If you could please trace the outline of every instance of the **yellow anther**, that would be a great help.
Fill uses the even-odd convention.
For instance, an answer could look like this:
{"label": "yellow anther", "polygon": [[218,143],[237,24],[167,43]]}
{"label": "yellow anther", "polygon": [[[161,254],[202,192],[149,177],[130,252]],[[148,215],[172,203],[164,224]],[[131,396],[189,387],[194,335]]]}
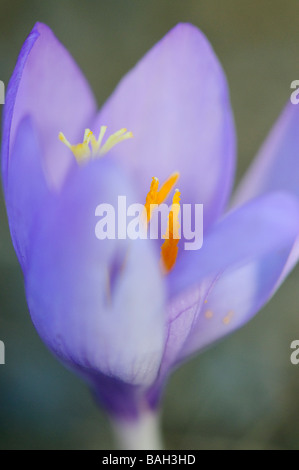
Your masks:
{"label": "yellow anther", "polygon": [[98,139],[96,139],[94,135],[90,129],[85,129],[84,135],[83,142],[75,145],[70,144],[62,132],[59,133],[59,139],[71,150],[79,164],[91,158],[101,157],[111,150],[114,146],[122,141],[126,140],[133,137],[132,131],[128,133],[126,129],[122,129],[111,135],[102,146],[102,142],[108,126],[101,126],[101,127]]}
{"label": "yellow anther", "polygon": [[172,205],[169,213],[167,230],[164,236],[165,240],[161,248],[161,258],[163,266],[167,274],[174,266],[177,258],[178,252],[178,245],[180,237],[179,234],[179,228],[180,196],[180,191],[176,189],[173,199]]}

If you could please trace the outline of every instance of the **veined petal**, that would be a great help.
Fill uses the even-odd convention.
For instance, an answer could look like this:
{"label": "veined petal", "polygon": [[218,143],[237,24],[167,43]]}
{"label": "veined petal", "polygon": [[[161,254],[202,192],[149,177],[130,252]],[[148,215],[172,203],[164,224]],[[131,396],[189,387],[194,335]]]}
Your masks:
{"label": "veined petal", "polygon": [[109,159],[91,161],[86,167],[73,167],[58,198],[46,208],[47,216],[36,230],[31,249],[31,261],[26,278],[26,288],[28,303],[33,321],[41,337],[53,352],[64,362],[93,378],[98,373],[134,386],[146,386],[155,379],[161,361],[164,339],[164,285],[159,269],[158,254],[152,251],[153,247],[147,240],[110,239],[98,240],[95,234],[95,227],[98,219],[95,215],[96,208],[100,203],[111,204],[117,212],[118,195],[127,196],[128,204],[134,199],[124,176]]}
{"label": "veined petal", "polygon": [[46,173],[50,183],[56,186],[60,185],[72,160],[72,156],[68,150],[61,145],[57,138],[59,131],[64,132],[71,140],[76,141],[82,130],[89,125],[96,112],[95,101],[87,83],[74,61],[66,50],[45,24],[37,23],[24,44],[7,90],[4,119],[2,153],[3,178],[5,187],[9,172],[9,161],[18,125],[25,115],[29,115],[33,120],[39,135]]}
{"label": "veined petal", "polygon": [[154,175],[162,181],[175,171],[180,171],[179,187],[182,195],[182,203],[203,203],[205,208],[205,229],[222,212],[231,189],[235,162],[235,140],[234,127],[226,80],[222,69],[208,41],[196,27],[188,24],[180,24],[170,31],[136,66],[120,83],[99,114],[95,125],[96,131],[104,123],[114,130],[125,126],[133,132],[134,138],[115,151],[118,162],[124,166],[129,168],[139,185],[141,196],[145,199],[149,181]]}
{"label": "veined petal", "polygon": [[[229,214],[206,236],[202,249],[197,252],[187,252],[181,257],[173,271],[169,276],[170,288],[173,295],[169,305],[169,326],[168,337],[170,341],[165,353],[168,364],[178,362],[187,356],[205,347],[241,326],[251,318],[271,296],[282,273],[291,247],[299,232],[299,206],[296,199],[284,193],[273,193],[264,197],[258,198]],[[181,350],[171,339],[176,337],[181,339]]]}
{"label": "veined petal", "polygon": [[288,256],[289,249],[285,249],[264,256],[255,261],[252,261],[243,266],[230,269],[219,275],[211,287],[207,303],[203,303],[200,309],[197,313],[195,322],[189,336],[182,349],[179,356],[180,361],[236,330],[241,327],[251,319],[273,295],[275,286]]}

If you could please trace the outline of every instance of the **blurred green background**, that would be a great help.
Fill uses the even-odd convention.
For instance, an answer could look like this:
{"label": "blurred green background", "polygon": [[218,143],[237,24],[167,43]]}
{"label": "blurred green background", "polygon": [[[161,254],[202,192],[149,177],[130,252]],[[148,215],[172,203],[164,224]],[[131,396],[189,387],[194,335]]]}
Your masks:
{"label": "blurred green background", "polygon": [[[178,22],[187,21],[199,26],[209,38],[227,73],[238,134],[239,158],[237,177],[242,175],[289,97],[291,80],[299,79],[299,0],[137,0],[66,0],[62,1],[0,0],[1,23],[0,40],[0,79],[7,84],[23,41],[37,20],[46,22],[71,52],[87,76],[100,104],[108,97],[119,80],[153,44]],[[166,392],[162,417],[166,446],[173,449],[299,449],[299,368],[290,364],[290,342],[299,338],[299,271],[297,267],[272,300],[249,325],[187,364],[173,375]],[[11,244],[4,204],[0,199],[0,338],[6,344],[6,365],[0,367],[0,449],[114,449],[108,419],[94,404],[85,385],[60,365],[45,348],[32,326],[26,305],[21,272]]]}

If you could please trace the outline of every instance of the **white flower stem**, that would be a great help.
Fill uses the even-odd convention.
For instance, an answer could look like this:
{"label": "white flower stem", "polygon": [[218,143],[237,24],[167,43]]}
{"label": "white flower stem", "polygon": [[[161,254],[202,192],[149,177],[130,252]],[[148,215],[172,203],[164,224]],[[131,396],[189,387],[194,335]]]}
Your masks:
{"label": "white flower stem", "polygon": [[129,421],[123,420],[113,421],[112,425],[114,430],[118,448],[124,450],[160,450],[163,448],[162,444],[160,426],[160,420],[158,414],[147,411],[142,413],[138,419]]}

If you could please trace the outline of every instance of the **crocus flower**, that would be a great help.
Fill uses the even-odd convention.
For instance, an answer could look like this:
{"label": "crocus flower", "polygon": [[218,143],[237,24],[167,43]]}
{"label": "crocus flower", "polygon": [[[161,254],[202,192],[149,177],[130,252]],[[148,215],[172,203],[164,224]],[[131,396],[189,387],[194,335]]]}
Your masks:
{"label": "crocus flower", "polygon": [[[205,36],[193,25],[181,24],[172,29],[122,80],[100,111],[85,79],[69,54],[46,25],[38,23],[25,41],[7,91],[3,125],[2,160],[2,176],[12,240],[23,271],[28,304],[33,323],[44,342],[62,362],[86,380],[96,397],[124,433],[129,445],[150,447],[155,443],[146,440],[169,373],[184,360],[245,324],[270,298],[297,261],[299,224],[298,195],[298,112],[289,104],[238,191],[228,212],[227,207],[233,185],[235,162],[235,133],[226,80],[221,67]],[[170,255],[167,246],[164,251],[170,260],[166,276],[160,262],[160,241],[117,239],[98,240],[95,235],[95,208],[102,202],[117,206],[118,195],[126,195],[129,203],[141,203],[158,194],[155,183],[166,181],[169,186],[163,198],[173,189],[169,177],[178,171],[181,203],[204,204],[204,245],[199,251],[184,251],[179,243]],[[105,125],[112,137],[104,142]]]}

